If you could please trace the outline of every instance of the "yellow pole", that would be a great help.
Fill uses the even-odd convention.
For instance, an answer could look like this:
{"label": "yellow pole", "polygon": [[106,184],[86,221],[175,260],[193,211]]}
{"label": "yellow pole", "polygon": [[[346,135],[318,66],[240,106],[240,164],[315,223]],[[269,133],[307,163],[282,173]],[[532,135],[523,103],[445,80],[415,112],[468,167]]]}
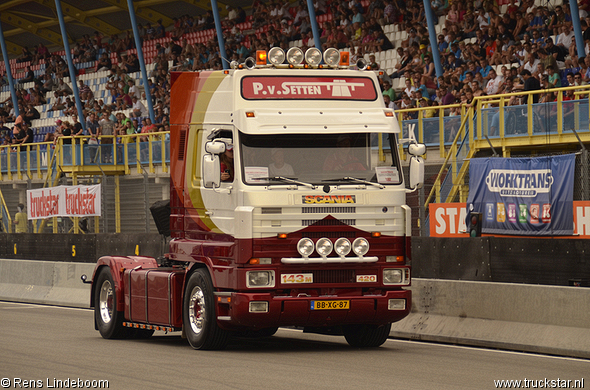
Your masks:
{"label": "yellow pole", "polygon": [[119,175],[115,175],[115,215],[116,233],[120,233],[121,231],[120,214],[120,184]]}

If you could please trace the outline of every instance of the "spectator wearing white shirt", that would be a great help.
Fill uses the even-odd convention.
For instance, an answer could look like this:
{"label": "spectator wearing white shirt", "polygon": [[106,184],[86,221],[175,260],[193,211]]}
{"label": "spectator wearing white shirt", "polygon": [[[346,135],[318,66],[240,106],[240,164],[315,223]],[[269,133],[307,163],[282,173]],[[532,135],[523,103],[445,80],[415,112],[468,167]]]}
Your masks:
{"label": "spectator wearing white shirt", "polygon": [[134,117],[138,117],[147,116],[148,114],[146,107],[143,104],[136,96],[133,96],[132,98],[133,106],[132,104],[133,115]]}
{"label": "spectator wearing white shirt", "polygon": [[504,81],[504,77],[501,75],[497,75],[495,70],[493,68],[489,73],[490,77],[485,89],[487,95],[493,95],[499,93],[501,87]]}
{"label": "spectator wearing white shirt", "polygon": [[568,24],[563,25],[561,29],[562,33],[558,35],[557,40],[557,46],[561,46],[565,48],[567,50],[569,50],[569,48],[572,44],[572,39],[574,35],[574,33],[571,29],[571,28]]}

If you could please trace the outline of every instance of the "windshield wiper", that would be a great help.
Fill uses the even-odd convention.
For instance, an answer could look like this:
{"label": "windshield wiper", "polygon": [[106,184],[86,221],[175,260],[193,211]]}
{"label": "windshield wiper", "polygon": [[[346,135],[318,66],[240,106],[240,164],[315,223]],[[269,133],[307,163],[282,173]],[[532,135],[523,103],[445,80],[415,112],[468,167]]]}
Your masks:
{"label": "windshield wiper", "polygon": [[311,188],[312,189],[316,189],[316,186],[312,184],[299,181],[298,180],[285,177],[281,176],[277,176],[273,177],[269,177],[257,178],[263,180],[278,181],[282,181],[296,184]]}
{"label": "windshield wiper", "polygon": [[371,182],[366,180],[353,177],[342,177],[344,178],[330,179],[322,180],[322,182],[331,181],[353,181],[355,182],[367,184],[375,186],[381,189],[385,188],[386,187],[382,185],[377,183]]}

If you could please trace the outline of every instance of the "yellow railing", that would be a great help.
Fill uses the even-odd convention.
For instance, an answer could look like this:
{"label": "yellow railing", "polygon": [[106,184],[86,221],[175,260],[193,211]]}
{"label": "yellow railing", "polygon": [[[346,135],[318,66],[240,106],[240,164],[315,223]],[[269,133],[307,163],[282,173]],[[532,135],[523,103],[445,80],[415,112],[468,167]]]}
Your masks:
{"label": "yellow railing", "polygon": [[[417,112],[418,119],[410,121],[416,124],[418,142],[425,142],[424,123],[426,110],[435,110],[438,121],[438,140],[437,145],[440,157],[445,159],[424,205],[425,209],[432,202],[448,202],[454,200],[458,191],[462,202],[467,198],[467,192],[462,190],[465,185],[464,180],[468,170],[469,160],[479,150],[487,148],[498,148],[504,157],[509,157],[511,148],[524,146],[545,145],[549,143],[561,144],[566,143],[578,143],[577,135],[572,130],[576,131],[583,142],[590,142],[590,109],[587,98],[590,94],[590,85],[568,87],[476,97],[470,105],[461,104],[396,110],[400,124],[400,128],[404,129],[404,123],[410,123],[403,120],[404,113]],[[460,126],[451,142],[445,142],[445,125],[451,120],[449,116],[444,116],[444,112],[455,107],[461,107]],[[520,114],[519,118],[526,116],[526,128],[512,134],[507,132],[505,116],[514,114],[517,109]],[[533,104],[532,94],[542,95],[554,92],[556,101],[539,104]],[[441,199],[443,177],[450,171],[452,186],[445,199]],[[490,114],[497,115],[498,132],[492,134],[488,119]],[[574,100],[564,100],[564,93],[574,90]],[[521,98],[527,103],[518,105],[510,104],[512,98]],[[569,115],[569,127],[564,129],[564,117]],[[496,111],[491,113],[490,107],[497,107]],[[543,127],[545,131],[540,131],[535,127]],[[461,149],[461,156],[457,155]],[[583,112],[582,107],[588,111]]]}
{"label": "yellow railing", "polygon": [[[142,173],[144,168],[150,173],[155,173],[158,168],[163,172],[168,172],[169,167],[167,160],[170,151],[167,143],[169,131],[151,133],[116,136],[100,136],[97,145],[88,145],[90,137],[86,136],[68,137],[59,137],[57,142],[44,142],[15,145],[0,145],[0,181],[5,181],[35,179],[41,179],[45,181],[45,186],[50,186],[47,176],[52,172],[52,160],[56,157],[57,167],[76,167],[79,171],[94,165],[109,166],[118,166],[126,175],[134,172]],[[103,159],[105,153],[113,153],[109,161]]]}

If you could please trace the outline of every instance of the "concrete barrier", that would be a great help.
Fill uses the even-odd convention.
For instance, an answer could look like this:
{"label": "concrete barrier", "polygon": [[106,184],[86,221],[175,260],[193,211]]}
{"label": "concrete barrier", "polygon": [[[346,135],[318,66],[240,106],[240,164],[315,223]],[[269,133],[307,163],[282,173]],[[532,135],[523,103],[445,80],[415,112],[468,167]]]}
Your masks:
{"label": "concrete barrier", "polygon": [[401,338],[451,343],[577,357],[590,358],[590,309],[590,289],[581,287],[568,287],[482,282],[474,282],[426,279],[412,279],[413,300],[411,313],[408,317],[392,326],[391,336]]}
{"label": "concrete barrier", "polygon": [[90,285],[82,283],[80,276],[85,273],[90,278],[96,264],[84,263],[57,262],[9,259],[0,259],[0,300],[16,302],[38,303],[64,306],[88,308],[90,304]]}
{"label": "concrete barrier", "polygon": [[[392,325],[391,337],[431,341],[578,357],[590,358],[590,309],[590,288],[461,281],[416,278],[412,280],[413,301],[411,314],[405,319]],[[80,276],[85,274],[91,277],[95,264],[6,259],[1,259],[0,264],[0,300],[88,308],[90,301],[90,285],[81,283]]]}

